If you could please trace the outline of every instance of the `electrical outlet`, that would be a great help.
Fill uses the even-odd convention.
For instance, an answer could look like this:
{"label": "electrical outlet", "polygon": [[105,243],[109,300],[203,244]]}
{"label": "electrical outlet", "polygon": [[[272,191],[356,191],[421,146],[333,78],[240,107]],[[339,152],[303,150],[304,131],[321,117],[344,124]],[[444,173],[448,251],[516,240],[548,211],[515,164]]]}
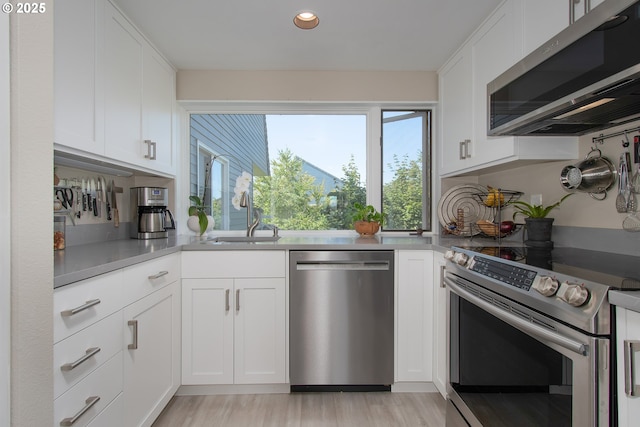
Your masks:
{"label": "electrical outlet", "polygon": [[530,199],[531,201],[530,203],[535,206],[538,205],[542,205],[542,195],[540,194],[532,194]]}

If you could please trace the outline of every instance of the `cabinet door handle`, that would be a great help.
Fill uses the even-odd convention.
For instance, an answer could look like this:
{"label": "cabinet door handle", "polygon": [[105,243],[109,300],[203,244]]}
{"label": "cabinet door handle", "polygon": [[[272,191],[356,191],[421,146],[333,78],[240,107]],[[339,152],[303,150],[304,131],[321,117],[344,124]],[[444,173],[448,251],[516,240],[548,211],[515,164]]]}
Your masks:
{"label": "cabinet door handle", "polygon": [[149,281],[150,280],[157,279],[161,277],[169,274],[169,272],[167,271],[161,271],[157,273],[158,274],[148,276]]}
{"label": "cabinet door handle", "polygon": [[230,291],[228,288],[225,292],[225,311],[228,312],[229,312],[230,308]]}
{"label": "cabinet door handle", "polygon": [[157,155],[156,146],[156,142],[154,142],[150,140],[145,140],[144,142],[149,145],[148,146],[148,151],[145,157],[151,160],[156,160],[156,153]]}
{"label": "cabinet door handle", "polygon": [[459,144],[459,158],[460,160],[464,160],[465,158],[465,153],[464,155],[465,147],[465,141],[460,141]]}
{"label": "cabinet door handle", "polygon": [[445,285],[444,278],[446,269],[446,265],[442,264],[444,265],[440,265],[440,283],[439,283],[441,288],[446,288],[446,283]]}
{"label": "cabinet door handle", "polygon": [[625,389],[625,393],[629,396],[635,397],[640,396],[640,385],[636,384],[636,372],[635,359],[634,357],[636,353],[640,352],[640,340],[624,340],[624,367]]}
{"label": "cabinet door handle", "polygon": [[82,305],[72,309],[65,310],[60,313],[62,317],[69,317],[88,309],[100,303],[100,299],[96,299],[92,300],[86,301],[86,303]]}
{"label": "cabinet door handle", "polygon": [[467,140],[464,140],[465,154],[465,159],[471,157],[469,150],[469,147],[471,142],[469,139],[465,139]]}
{"label": "cabinet door handle", "polygon": [[86,350],[85,354],[74,362],[66,363],[59,368],[63,371],[70,371],[74,369],[78,366],[83,363],[96,354],[102,350],[98,347],[94,347]]}
{"label": "cabinet door handle", "polygon": [[239,311],[240,309],[240,289],[236,290],[236,311]]}
{"label": "cabinet door handle", "polygon": [[91,396],[85,400],[85,406],[72,417],[65,418],[60,422],[60,426],[65,427],[71,426],[85,413],[100,400],[100,396]]}
{"label": "cabinet door handle", "polygon": [[128,344],[128,349],[133,350],[138,349],[138,321],[136,320],[130,320],[127,322],[128,326],[133,326],[133,342],[130,344]]}

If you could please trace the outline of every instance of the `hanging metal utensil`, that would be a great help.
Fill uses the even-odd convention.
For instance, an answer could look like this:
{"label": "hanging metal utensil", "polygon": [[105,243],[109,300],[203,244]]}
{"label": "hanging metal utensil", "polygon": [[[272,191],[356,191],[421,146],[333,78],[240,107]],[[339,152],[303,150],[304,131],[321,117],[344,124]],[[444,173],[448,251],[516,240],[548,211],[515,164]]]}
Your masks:
{"label": "hanging metal utensil", "polygon": [[618,193],[615,204],[617,212],[622,213],[627,212],[627,200],[624,193],[626,186],[626,171],[625,156],[623,152],[620,157],[619,163],[618,174]]}

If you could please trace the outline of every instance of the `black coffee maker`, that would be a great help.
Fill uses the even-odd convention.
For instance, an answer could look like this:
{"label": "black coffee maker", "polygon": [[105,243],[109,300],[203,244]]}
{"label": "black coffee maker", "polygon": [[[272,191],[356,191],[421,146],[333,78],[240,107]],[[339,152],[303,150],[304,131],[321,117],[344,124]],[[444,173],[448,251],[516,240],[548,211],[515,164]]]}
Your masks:
{"label": "black coffee maker", "polygon": [[138,239],[144,239],[167,238],[169,229],[175,229],[175,222],[172,213],[167,209],[168,201],[168,189],[157,187],[134,187],[130,189],[130,205],[132,222],[131,233],[131,238]]}

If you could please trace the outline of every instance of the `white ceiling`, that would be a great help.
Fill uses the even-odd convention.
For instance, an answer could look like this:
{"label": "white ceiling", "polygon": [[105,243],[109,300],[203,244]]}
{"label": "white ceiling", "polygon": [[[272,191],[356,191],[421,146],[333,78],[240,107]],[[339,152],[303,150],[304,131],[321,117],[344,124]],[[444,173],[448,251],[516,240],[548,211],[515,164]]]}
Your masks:
{"label": "white ceiling", "polygon": [[[409,70],[414,71],[437,70],[454,51],[502,0],[114,0],[123,10],[178,69],[275,70]],[[312,30],[300,30],[293,25],[293,16],[301,10],[314,10],[320,18],[320,25]]]}

